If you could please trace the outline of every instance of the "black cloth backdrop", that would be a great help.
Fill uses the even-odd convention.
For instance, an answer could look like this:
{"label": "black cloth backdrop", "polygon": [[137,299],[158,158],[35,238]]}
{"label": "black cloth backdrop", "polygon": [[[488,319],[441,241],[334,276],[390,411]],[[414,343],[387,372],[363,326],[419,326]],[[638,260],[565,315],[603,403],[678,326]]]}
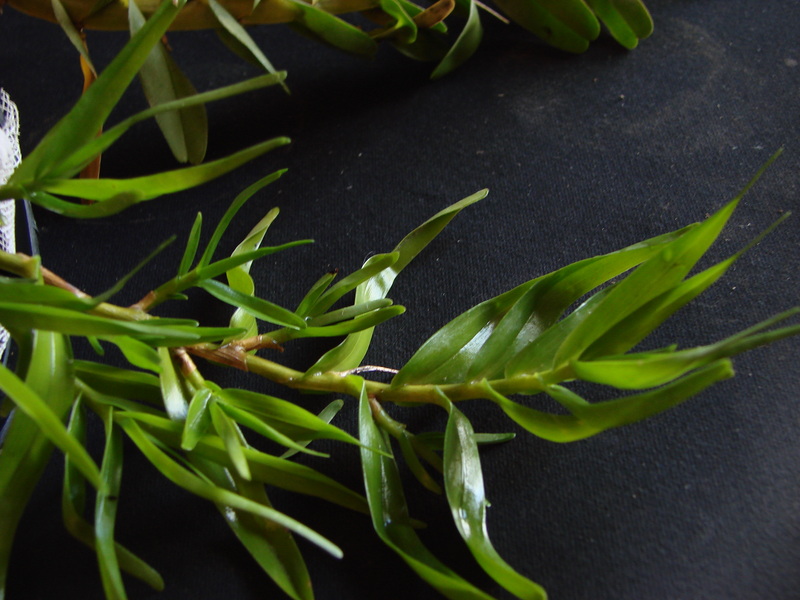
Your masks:
{"label": "black cloth backdrop", "polygon": [[[745,199],[710,255],[718,260],[740,248],[785,211],[800,209],[800,37],[800,4],[795,0],[649,0],[657,30],[632,53],[620,49],[605,34],[585,55],[573,57],[548,49],[517,27],[486,21],[486,37],[477,55],[451,76],[431,83],[429,65],[411,62],[385,46],[373,61],[351,58],[276,26],[251,30],[277,68],[289,70],[290,97],[273,88],[208,106],[212,159],[275,135],[289,135],[294,142],[207,186],[132,208],[112,218],[77,223],[36,209],[44,264],[90,293],[104,290],[170,234],[185,240],[197,210],[205,217],[206,235],[237,192],[270,171],[286,167],[290,171],[242,209],[220,250],[228,252],[271,206],[283,210],[268,237],[275,243],[310,237],[317,241],[254,266],[259,294],[291,307],[324,271],[350,272],[372,253],[387,251],[418,223],[452,202],[488,186],[489,198],[462,213],[400,277],[390,296],[409,311],[379,329],[367,362],[399,367],[434,330],[467,308],[548,270],[701,220],[737,193],[775,150],[786,152]],[[554,599],[800,599],[800,468],[798,338],[736,358],[737,375],[666,414],[574,444],[556,445],[525,434],[483,453],[493,541],[510,562],[546,587]],[[275,599],[281,595],[235,540],[213,506],[167,484],[131,448],[127,449],[117,538],[163,572],[167,588],[160,594],[130,580],[131,599]],[[658,330],[652,348],[678,341],[683,347],[712,342],[798,303],[799,224],[797,215],[740,260],[724,280]],[[309,498],[273,491],[274,503],[342,545],[346,558],[338,561],[302,541],[319,599],[438,598],[372,534],[368,518]],[[0,82],[20,107],[23,152],[28,152],[76,99],[81,84],[76,55],[56,25],[39,22],[7,8],[0,19]],[[11,571],[10,600],[103,597],[92,554],[66,534],[60,522],[60,456],[47,469],[20,527]],[[169,35],[177,60],[201,90],[258,73],[226,50],[210,31]],[[428,523],[422,539],[454,569],[503,598],[472,561],[450,523],[445,501],[406,481],[413,514]],[[136,128],[103,158],[105,177],[133,176],[176,166],[153,124]],[[182,251],[178,242],[129,284],[119,301],[131,302],[173,272]],[[332,459],[310,462],[358,490],[361,486],[357,450],[332,445]],[[473,401],[463,408],[481,431],[519,431],[495,407]],[[125,36],[89,32],[89,43],[98,64],[106,64]],[[197,296],[179,310],[222,325],[228,311]],[[397,411],[415,432],[444,425],[436,410]],[[134,85],[112,118],[117,119],[143,106],[142,92]],[[246,374],[209,368],[206,376],[224,384],[246,385]],[[317,345],[286,355],[292,364],[307,365]],[[354,431],[356,414],[352,401],[336,422]],[[332,398],[291,396],[314,410]],[[257,390],[284,393],[264,382],[249,380]]]}

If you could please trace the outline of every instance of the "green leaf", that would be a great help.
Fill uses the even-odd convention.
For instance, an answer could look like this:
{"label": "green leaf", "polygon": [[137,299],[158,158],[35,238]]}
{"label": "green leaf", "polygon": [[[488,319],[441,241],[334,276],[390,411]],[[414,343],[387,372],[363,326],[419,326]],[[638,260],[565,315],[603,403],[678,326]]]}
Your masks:
{"label": "green leaf", "polygon": [[248,481],[252,480],[247,460],[244,454],[244,449],[246,446],[244,439],[238,427],[232,418],[221,409],[218,402],[212,400],[209,405],[209,411],[214,428],[219,436],[223,441],[229,456],[231,464],[241,478]]}
{"label": "green leaf", "polygon": [[[0,529],[0,597],[4,594],[10,556],[18,523],[34,489],[48,463],[52,452],[54,436],[62,441],[62,446],[84,449],[82,445],[64,429],[61,422],[69,412],[74,393],[72,374],[70,366],[71,353],[67,339],[57,334],[35,331],[15,336],[19,351],[17,365],[27,381],[22,381],[9,371],[3,371],[0,375],[9,378],[12,388],[22,388],[18,393],[32,396],[26,401],[35,405],[14,409],[3,425],[3,439],[0,445],[0,521],[3,525]],[[10,394],[7,387],[0,386],[13,403],[22,401]],[[88,455],[83,453],[80,466],[85,468]]]}
{"label": "green leaf", "polygon": [[[247,459],[253,480],[294,492],[320,498],[332,503],[363,513],[367,513],[366,501],[363,497],[327,476],[309,467],[250,448],[245,448],[244,452]],[[137,420],[152,435],[162,443],[175,447],[179,447],[183,429],[182,425],[165,418],[150,414],[129,412],[124,415]],[[222,441],[218,436],[204,436],[197,443],[192,453],[222,465],[228,465],[229,457]]]}
{"label": "green leaf", "polygon": [[161,368],[159,378],[164,407],[171,420],[184,422],[188,411],[188,400],[192,395],[187,388],[187,384],[182,376],[177,370],[169,349],[161,347],[157,350],[160,360]]}
{"label": "green leaf", "polygon": [[186,0],[163,1],[147,23],[122,49],[78,101],[73,109],[56,124],[18,167],[9,179],[9,186],[46,177],[53,171],[78,148],[91,140],[101,129],[106,119],[146,59],[151,49],[158,43],[184,4]]}
{"label": "green leaf", "polygon": [[[319,414],[318,417],[325,422],[330,424],[332,420],[344,406],[344,401],[340,399],[337,399],[328,404]],[[281,458],[287,459],[296,454],[298,450],[289,449],[281,455]],[[306,439],[302,440],[297,440],[296,443],[304,447],[314,440]]]}
{"label": "green leaf", "polygon": [[761,331],[800,312],[800,306],[769,319],[717,343],[680,351],[664,352],[646,352],[609,357],[590,361],[574,361],[571,366],[576,375],[583,380],[614,386],[621,389],[642,389],[661,385],[694,370],[724,358],[728,358],[760,346],[800,333],[800,325],[791,326],[768,332]]}
{"label": "green leaf", "polygon": [[111,336],[103,339],[117,346],[122,352],[128,362],[134,366],[155,372],[160,374],[161,366],[159,356],[157,351],[150,346],[140,341],[128,336]]}
{"label": "green leaf", "polygon": [[[75,469],[68,457],[65,457],[64,480],[62,491],[62,516],[65,527],[70,534],[93,550],[95,549],[96,539],[95,529],[82,517],[85,507],[85,481],[79,471]],[[164,588],[164,582],[160,575],[153,568],[120,544],[115,542],[114,547],[118,564],[122,570],[150,585],[154,589],[161,592]],[[85,444],[86,430],[86,413],[80,400],[74,404],[68,427],[68,432],[80,442]]]}
{"label": "green leaf", "polygon": [[655,255],[667,244],[685,234],[687,230],[683,230],[656,237],[614,252],[574,263],[551,273],[529,281],[499,296],[476,305],[446,325],[427,340],[393,379],[392,385],[435,383],[455,383],[502,376],[507,364],[529,359],[542,336],[574,301],[595,287],[610,280],[634,266]]}
{"label": "green leaf", "polygon": [[704,222],[688,231],[682,236],[662,248],[656,255],[651,257],[612,289],[593,310],[564,340],[555,355],[553,364],[557,365],[577,359],[594,342],[615,325],[649,301],[678,284],[688,273],[717,237],[738,203],[738,197]]}
{"label": "green leaf", "polygon": [[82,37],[62,3],[58,0],[51,0],[52,9],[56,20],[73,46],[83,58],[93,74],[96,76],[97,72],[92,62],[85,44]]}
{"label": "green leaf", "polygon": [[342,308],[325,313],[316,317],[311,318],[306,322],[308,326],[321,327],[330,325],[355,318],[360,316],[393,305],[392,300],[385,298],[365,302],[361,304]]}
{"label": "green leaf", "polygon": [[[208,5],[222,29],[219,33],[227,45],[235,48],[238,53],[263,68],[269,73],[277,73],[272,64],[263,53],[256,43],[239,22],[216,0],[209,0]],[[288,92],[288,88],[282,83],[283,88]]]}
{"label": "green leaf", "polygon": [[369,258],[361,268],[345,277],[324,292],[307,312],[308,316],[313,317],[321,315],[346,294],[355,289],[361,284],[395,264],[399,258],[399,252],[374,255]]}
{"label": "green leaf", "polygon": [[209,412],[209,402],[213,394],[210,389],[204,387],[197,390],[192,397],[188,407],[181,440],[181,448],[188,451],[192,450],[198,442],[207,432],[211,424],[211,416]]}
{"label": "green leaf", "polygon": [[320,297],[330,285],[337,275],[336,271],[325,274],[311,287],[299,304],[295,312],[298,316],[306,317],[318,301]]}
{"label": "green leaf", "polygon": [[[464,199],[439,212],[406,236],[393,250],[399,254],[398,260],[389,267],[359,285],[356,290],[354,305],[386,297],[396,277],[442,230],[461,210],[485,197],[488,191],[483,190]],[[337,347],[329,351],[309,369],[307,373],[330,371],[345,371],[359,366],[369,347],[374,329],[370,328],[350,335]]]}
{"label": "green leaf", "polygon": [[323,453],[309,450],[304,446],[296,442],[291,438],[281,433],[264,420],[249,412],[222,402],[218,402],[214,405],[239,424],[270,440],[286,447],[296,452],[302,452],[316,456],[327,457],[330,455]]}
{"label": "green leaf", "polygon": [[290,402],[274,397],[243,389],[225,389],[220,392],[220,397],[229,405],[257,415],[264,421],[285,435],[294,440],[330,439],[358,445],[359,441],[349,434],[335,426],[331,425],[312,413]]}
{"label": "green leaf", "polygon": [[120,487],[122,466],[122,434],[113,421],[113,408],[105,418],[106,434],[106,441],[101,468],[101,476],[105,485],[97,492],[95,511],[95,526],[96,540],[95,547],[98,558],[102,582],[106,597],[110,600],[125,600],[126,595],[117,558],[116,545],[114,539],[114,532]]}
{"label": "green leaf", "polygon": [[473,428],[463,413],[447,400],[449,415],[445,436],[444,451],[444,472],[445,490],[455,524],[471,553],[486,573],[507,590],[519,598],[529,600],[546,600],[547,594],[542,587],[517,572],[502,558],[492,545],[488,535],[486,511],[489,503],[485,496],[482,470]]}
{"label": "green leaf", "polygon": [[[125,179],[70,179],[40,180],[39,187],[32,190],[75,197],[100,202],[137,203],[153,199],[163,195],[185,190],[200,185],[223,175],[269,151],[289,143],[289,138],[274,138],[239,151],[226,157],[200,165],[144,176]],[[47,208],[46,202],[39,202],[39,196],[30,193],[30,200],[35,203],[40,203]],[[73,212],[76,216],[81,213],[77,206]],[[69,215],[63,209],[55,211]]]}
{"label": "green leaf", "polygon": [[44,435],[56,446],[69,456],[75,465],[93,486],[99,489],[103,484],[98,467],[83,446],[69,434],[59,416],[36,391],[3,365],[0,365],[0,391],[7,395],[18,408],[34,421]]}
{"label": "green leaf", "polygon": [[338,559],[342,556],[341,549],[325,538],[301,523],[274,509],[249,499],[243,496],[207,482],[193,474],[170,458],[167,454],[160,450],[131,418],[123,418],[118,421],[127,434],[149,461],[170,481],[196,495],[218,504],[222,504],[264,518],[301,536]]}
{"label": "green leaf", "polygon": [[496,0],[495,4],[514,21],[550,45],[564,51],[577,54],[585,51],[589,45],[589,40],[578,33],[548,10],[537,0]]}
{"label": "green leaf", "polygon": [[572,30],[581,37],[589,41],[595,40],[600,35],[600,23],[587,5],[584,0],[538,0],[536,1],[554,16],[557,19]]}
{"label": "green leaf", "polygon": [[181,346],[204,341],[216,341],[240,331],[228,328],[208,328],[181,326],[167,326],[160,324],[157,319],[134,322],[120,321],[51,306],[35,306],[23,304],[0,302],[0,322],[18,327],[60,332],[69,335],[92,336],[104,337],[122,335],[128,335],[144,341],[153,341],[163,345]]}
{"label": "green leaf", "polygon": [[295,329],[302,329],[306,327],[306,322],[294,313],[271,302],[246,294],[239,292],[216,280],[207,279],[201,282],[199,286],[217,299],[243,310],[257,318],[270,323]]}
{"label": "green leaf", "polygon": [[292,28],[315,40],[322,42],[354,55],[371,57],[377,52],[377,44],[371,37],[360,29],[312,5],[299,0],[288,0],[287,4],[295,10],[296,17],[291,24]]}
{"label": "green leaf", "polygon": [[[425,547],[412,526],[396,463],[391,456],[391,449],[384,436],[374,422],[366,392],[366,387],[362,384],[359,405],[359,430],[362,444],[361,455],[365,487],[374,529],[382,541],[399,556],[427,583],[451,600],[492,600],[489,596],[473,586],[442,563]],[[379,454],[368,448],[379,448],[384,454]]]}
{"label": "green leaf", "polygon": [[[228,506],[218,505],[221,514],[236,536],[262,568],[285,593],[295,600],[313,600],[310,576],[302,556],[291,532],[282,527],[276,527],[268,521]],[[243,496],[262,505],[273,507],[262,484],[245,481],[215,464],[194,456],[191,462],[216,485]]]}
{"label": "green leaf", "polygon": [[548,386],[545,391],[571,413],[566,415],[548,413],[514,402],[498,393],[485,381],[486,398],[497,404],[511,419],[531,433],[546,440],[557,442],[569,442],[587,438],[612,428],[633,423],[652,416],[679,404],[717,382],[733,376],[733,370],[729,360],[720,360],[667,385],[656,389],[595,404],[590,404],[562,386]]}
{"label": "green leaf", "polygon": [[198,212],[189,235],[184,252],[178,270],[178,275],[185,275],[190,269],[194,261],[199,244],[202,227],[202,214]]}
{"label": "green leaf", "polygon": [[[232,257],[259,248],[268,229],[279,213],[278,208],[272,208],[248,234],[244,240],[233,250]],[[252,264],[251,260],[227,272],[228,283],[231,288],[244,294],[253,295],[255,291],[255,284],[249,273]],[[257,335],[258,331],[257,324],[254,316],[239,307],[231,317],[230,326],[245,329],[244,337],[251,337]]]}
{"label": "green leaf", "polygon": [[377,33],[371,33],[375,39],[381,39],[389,36],[400,44],[413,44],[417,36],[417,28],[416,24],[405,9],[405,6],[396,0],[379,0],[378,4],[382,12],[389,17],[395,22]]}
{"label": "green leaf", "polygon": [[50,177],[71,177],[80,171],[97,156],[106,150],[134,125],[145,120],[166,112],[184,110],[218,100],[280,83],[285,79],[285,71],[271,75],[263,75],[227,86],[181,98],[146,109],[127,118],[107,130],[103,134],[88,141],[80,147],[75,149],[71,156],[65,158],[59,167],[50,173]]}
{"label": "green leaf", "polygon": [[[260,190],[280,178],[287,171],[283,169],[270,174],[260,179],[238,194],[226,211],[218,223],[210,239],[198,264],[198,267],[204,267],[210,264],[214,253],[222,237],[236,214],[247,201]],[[246,254],[250,254],[247,252],[240,252],[235,255]]]}
{"label": "green leaf", "polygon": [[406,425],[392,419],[379,403],[372,403],[371,406],[376,424],[383,430],[396,439],[409,469],[415,477],[424,487],[437,494],[441,494],[442,490],[438,483],[431,477],[421,462],[418,452],[423,456],[441,472],[442,467],[441,459],[424,444],[420,444],[415,440],[415,436],[408,431]]}
{"label": "green leaf", "polygon": [[82,298],[64,289],[46,285],[42,285],[33,280],[27,279],[0,278],[0,302],[19,303],[54,306],[74,310],[83,311],[91,309],[96,304],[92,299]]}
{"label": "green leaf", "polygon": [[653,21],[647,9],[640,0],[584,0],[603,22],[616,41],[628,49],[634,49],[638,44],[639,40],[647,37],[653,32]]}
{"label": "green leaf", "polygon": [[[156,120],[174,156],[179,162],[197,164],[203,161],[207,145],[207,118],[205,110],[201,104],[178,111],[168,111],[156,115]],[[150,105],[154,106],[198,93],[169,54],[162,42],[154,46],[139,73],[140,78],[145,95]],[[135,2],[127,4],[130,30],[133,35],[144,26],[145,19]]]}
{"label": "green leaf", "polygon": [[124,288],[127,282],[148,264],[158,255],[170,245],[174,242],[176,236],[172,236],[160,244],[146,257],[141,261],[132,269],[122,277],[110,288],[101,294],[94,296],[93,301],[95,305],[108,300]]}
{"label": "green leaf", "polygon": [[457,5],[466,10],[468,15],[466,24],[453,45],[439,63],[431,75],[431,79],[437,79],[451,72],[472,56],[477,49],[481,41],[483,32],[477,5],[475,0],[456,0]]}
{"label": "green leaf", "polygon": [[72,363],[76,375],[80,380],[99,392],[104,394],[121,396],[133,400],[141,400],[161,407],[162,401],[159,379],[155,375],[88,361],[76,360]]}
{"label": "green leaf", "polygon": [[[325,337],[338,337],[371,330],[378,325],[405,312],[405,308],[401,306],[387,306],[348,320],[324,326],[308,326],[303,329],[292,331],[283,337],[290,339]],[[306,373],[322,372],[312,367]]]}

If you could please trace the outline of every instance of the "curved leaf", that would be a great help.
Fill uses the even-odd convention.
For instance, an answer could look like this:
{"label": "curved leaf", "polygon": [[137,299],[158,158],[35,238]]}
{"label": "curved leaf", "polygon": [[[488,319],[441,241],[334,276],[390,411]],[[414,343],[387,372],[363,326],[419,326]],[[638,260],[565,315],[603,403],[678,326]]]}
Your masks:
{"label": "curved leaf", "polygon": [[[356,290],[355,305],[386,297],[396,277],[444,228],[459,212],[468,206],[483,199],[487,194],[488,190],[482,190],[452,205],[436,214],[403,238],[393,251],[399,253],[397,260],[392,265],[360,284]],[[328,371],[345,371],[359,366],[369,347],[374,329],[370,328],[350,335],[338,346],[325,354],[306,372],[309,373]]]}
{"label": "curved leaf", "polygon": [[455,524],[471,552],[484,571],[507,590],[519,598],[527,600],[545,600],[547,595],[542,587],[517,572],[497,553],[488,536],[486,512],[489,503],[485,496],[482,470],[473,428],[463,413],[447,400],[449,414],[444,443],[444,472],[445,490]]}
{"label": "curved leaf", "polygon": [[[424,545],[412,527],[396,463],[391,456],[391,448],[373,420],[366,388],[362,384],[359,403],[359,430],[362,444],[361,455],[365,486],[374,529],[382,541],[395,552],[427,583],[451,600],[492,600],[492,598],[459,576],[437,559]],[[378,448],[387,455],[379,454],[368,448]]]}
{"label": "curved leaf", "polygon": [[131,418],[123,418],[118,421],[127,434],[149,461],[170,481],[196,495],[218,504],[222,504],[267,519],[300,535],[335,557],[340,558],[342,554],[341,549],[322,536],[301,523],[274,509],[206,481],[195,475],[177,463],[161,450],[153,442]]}

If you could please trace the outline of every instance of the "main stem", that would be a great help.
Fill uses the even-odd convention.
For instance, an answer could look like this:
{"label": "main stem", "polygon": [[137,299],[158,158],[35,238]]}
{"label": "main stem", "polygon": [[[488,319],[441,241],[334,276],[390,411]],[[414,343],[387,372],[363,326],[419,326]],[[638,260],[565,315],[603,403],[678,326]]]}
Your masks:
{"label": "main stem", "polygon": [[[350,372],[334,372],[304,373],[247,352],[249,346],[234,342],[227,345],[220,346],[201,344],[186,347],[185,351],[210,361],[223,364],[251,372],[292,389],[358,395],[358,391],[354,391]],[[433,385],[429,384],[392,386],[392,384],[366,380],[367,394],[382,402],[429,404],[440,404],[442,392],[452,401],[486,398],[487,394],[484,382],[478,381],[455,384]],[[532,394],[544,391],[548,385],[572,378],[567,366],[547,372],[521,375],[489,381],[492,388],[503,396],[521,393]],[[0,251],[0,268],[24,277],[31,277],[34,272],[40,272],[45,283],[67,290],[79,297],[87,298],[91,297],[40,265],[38,259],[21,254],[12,255]],[[152,304],[146,298],[130,307],[123,307],[103,302],[89,312],[99,316],[126,321],[138,321],[158,318],[145,312]],[[268,335],[263,335],[259,337],[261,347],[271,346]]]}

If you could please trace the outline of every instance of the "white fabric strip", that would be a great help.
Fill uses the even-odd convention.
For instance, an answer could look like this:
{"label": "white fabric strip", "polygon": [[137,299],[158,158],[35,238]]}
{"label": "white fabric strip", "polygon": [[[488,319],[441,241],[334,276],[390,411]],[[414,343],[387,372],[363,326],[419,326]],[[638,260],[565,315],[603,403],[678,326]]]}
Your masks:
{"label": "white fabric strip", "polygon": [[[17,108],[4,90],[0,89],[0,184],[5,183],[21,160],[21,155],[19,143],[19,120]],[[12,253],[16,252],[15,227],[15,200],[1,200],[0,205],[0,218],[3,222],[0,226],[0,249]],[[0,357],[5,350],[8,340],[8,332],[0,326]]]}

